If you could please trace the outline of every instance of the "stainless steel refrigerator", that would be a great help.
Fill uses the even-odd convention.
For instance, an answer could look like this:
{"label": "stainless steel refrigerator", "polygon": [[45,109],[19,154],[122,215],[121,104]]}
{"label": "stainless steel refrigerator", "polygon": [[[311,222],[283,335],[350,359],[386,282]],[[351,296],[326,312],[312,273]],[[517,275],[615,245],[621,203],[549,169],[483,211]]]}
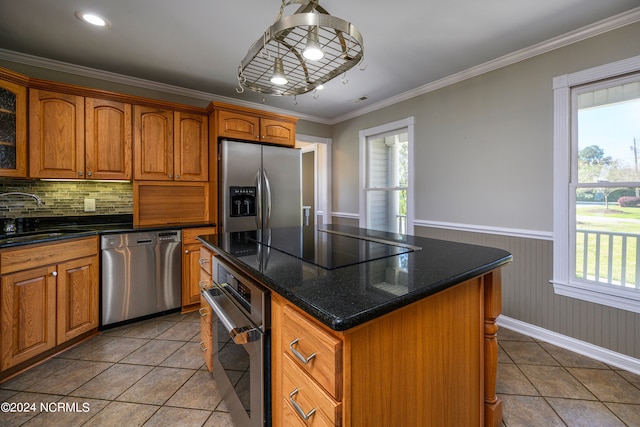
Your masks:
{"label": "stainless steel refrigerator", "polygon": [[302,216],[301,151],[297,149],[226,140],[221,140],[219,148],[220,157],[219,162],[219,232],[230,232],[283,227],[302,225]]}

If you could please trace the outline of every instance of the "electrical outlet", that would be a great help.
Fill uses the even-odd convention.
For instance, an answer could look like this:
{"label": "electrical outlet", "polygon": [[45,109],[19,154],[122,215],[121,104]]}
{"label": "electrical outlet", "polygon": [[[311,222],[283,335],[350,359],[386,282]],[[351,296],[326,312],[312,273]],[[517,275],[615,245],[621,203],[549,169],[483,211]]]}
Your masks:
{"label": "electrical outlet", "polygon": [[95,199],[89,198],[85,198],[84,201],[84,211],[87,212],[96,212]]}

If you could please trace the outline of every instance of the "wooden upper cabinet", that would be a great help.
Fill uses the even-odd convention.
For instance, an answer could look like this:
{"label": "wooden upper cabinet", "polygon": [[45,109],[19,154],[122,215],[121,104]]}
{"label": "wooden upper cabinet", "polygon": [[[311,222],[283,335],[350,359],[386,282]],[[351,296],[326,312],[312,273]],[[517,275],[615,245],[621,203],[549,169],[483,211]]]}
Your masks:
{"label": "wooden upper cabinet", "polygon": [[174,179],[173,160],[174,143],[173,138],[174,127],[173,122],[174,111],[136,105],[133,110],[134,114],[134,180],[157,180],[170,181]]}
{"label": "wooden upper cabinet", "polygon": [[27,176],[27,91],[26,87],[11,82],[0,80],[0,177],[19,177],[23,178]]}
{"label": "wooden upper cabinet", "polygon": [[221,109],[218,111],[217,126],[217,135],[218,137],[261,142],[292,147],[295,145],[295,136],[296,118],[277,117],[261,116],[259,112],[253,114]]}
{"label": "wooden upper cabinet", "polygon": [[265,118],[260,118],[260,129],[261,141],[281,145],[292,147],[295,145],[295,124],[293,123],[277,120]]}
{"label": "wooden upper cabinet", "polygon": [[131,133],[132,119],[132,108],[130,104],[99,99],[85,98],[86,115],[85,120],[86,125],[85,142],[85,149],[86,153],[85,160],[86,177],[96,179],[115,179],[128,180],[132,179],[132,137]]}
{"label": "wooden upper cabinet", "polygon": [[208,181],[208,117],[201,115],[176,112],[174,114],[174,170],[175,180],[186,181]]}
{"label": "wooden upper cabinet", "polygon": [[208,181],[208,118],[204,115],[193,114],[142,106],[134,106],[134,179],[139,180],[170,181]]}
{"label": "wooden upper cabinet", "polygon": [[33,178],[84,178],[84,97],[34,89],[30,89],[29,94],[29,133],[29,175]]}
{"label": "wooden upper cabinet", "polygon": [[260,125],[260,121],[258,117],[238,113],[221,110],[218,113],[218,136],[223,137],[257,141],[259,140]]}
{"label": "wooden upper cabinet", "polygon": [[30,140],[29,174],[31,178],[131,179],[131,105],[124,103],[35,89],[30,89]]}

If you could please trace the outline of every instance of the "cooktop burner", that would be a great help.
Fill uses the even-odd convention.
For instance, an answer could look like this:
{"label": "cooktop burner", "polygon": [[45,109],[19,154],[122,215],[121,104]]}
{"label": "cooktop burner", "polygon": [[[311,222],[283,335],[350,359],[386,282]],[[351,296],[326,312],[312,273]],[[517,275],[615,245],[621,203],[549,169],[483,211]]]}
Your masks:
{"label": "cooktop burner", "polygon": [[387,243],[377,240],[371,240],[351,235],[309,227],[299,228],[279,228],[262,230],[250,237],[262,245],[272,248],[326,269],[334,269],[398,255],[411,252],[417,248]]}

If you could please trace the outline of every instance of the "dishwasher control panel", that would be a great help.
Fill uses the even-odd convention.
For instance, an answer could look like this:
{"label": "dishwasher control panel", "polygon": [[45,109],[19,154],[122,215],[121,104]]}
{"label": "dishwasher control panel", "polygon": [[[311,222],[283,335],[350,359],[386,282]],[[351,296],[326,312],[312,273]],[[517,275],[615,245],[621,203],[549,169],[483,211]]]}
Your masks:
{"label": "dishwasher control panel", "polygon": [[159,232],[158,235],[158,241],[170,241],[177,242],[181,241],[180,231],[170,231],[166,232]]}

